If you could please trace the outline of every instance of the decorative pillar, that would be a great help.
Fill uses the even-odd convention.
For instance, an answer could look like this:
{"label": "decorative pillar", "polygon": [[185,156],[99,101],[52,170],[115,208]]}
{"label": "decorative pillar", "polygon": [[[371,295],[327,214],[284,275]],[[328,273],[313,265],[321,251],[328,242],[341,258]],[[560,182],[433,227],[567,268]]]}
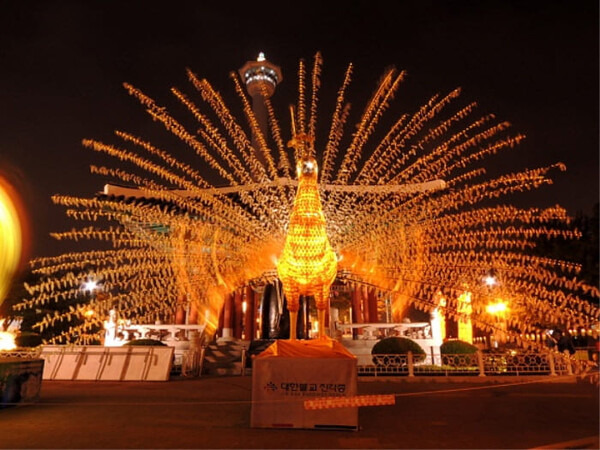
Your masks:
{"label": "decorative pillar", "polygon": [[176,308],[175,317],[175,324],[181,325],[186,323],[185,322],[186,316],[186,312],[183,305],[182,304],[178,304]]}
{"label": "decorative pillar", "polygon": [[233,294],[226,294],[225,296],[223,308],[223,321],[222,338],[231,338],[233,335],[233,325],[234,303],[234,298]]}
{"label": "decorative pillar", "polygon": [[225,305],[222,305],[224,306],[220,309],[219,314],[217,330],[217,334],[222,337],[222,333],[224,325],[224,313]]}
{"label": "decorative pillar", "polygon": [[379,319],[378,314],[377,293],[375,289],[368,290],[369,319],[369,321],[373,323],[378,323]]}
{"label": "decorative pillar", "polygon": [[432,349],[432,364],[441,364],[441,357],[440,348],[443,343],[445,335],[445,329],[444,318],[437,307],[430,314],[431,337],[433,342]]}
{"label": "decorative pillar", "polygon": [[361,303],[363,316],[363,323],[371,323],[372,321],[371,316],[370,318],[369,302],[368,289],[365,285],[360,288]]}
{"label": "decorative pillar", "polygon": [[237,339],[242,339],[243,319],[243,308],[242,304],[243,300],[243,291],[239,288],[234,294],[234,311],[232,324],[233,332],[233,336]]}
{"label": "decorative pillar", "polygon": [[330,337],[334,337],[333,328],[333,322],[331,319],[331,303],[330,298],[328,295],[327,302],[327,307],[325,311],[325,330],[329,330],[329,335]]}
{"label": "decorative pillar", "polygon": [[[352,311],[352,315],[351,319],[353,324],[363,323],[362,316],[360,291],[359,287],[355,285],[352,289],[351,294]],[[354,339],[359,335],[359,330],[353,328],[352,333]]]}
{"label": "decorative pillar", "polygon": [[[439,330],[439,338],[442,342],[447,338],[446,322],[445,309],[447,306],[447,299],[443,296],[441,292],[438,292],[438,307],[434,310],[437,314]],[[432,321],[432,329],[434,328]]]}
{"label": "decorative pillar", "polygon": [[471,292],[466,291],[459,296],[457,308],[458,316],[458,339],[472,344],[473,338],[473,330],[471,318],[472,311],[471,298]]}
{"label": "decorative pillar", "polygon": [[198,324],[198,310],[196,305],[194,302],[190,302],[189,310],[188,323],[194,325]]}
{"label": "decorative pillar", "polygon": [[244,294],[244,300],[246,303],[246,311],[244,317],[244,339],[249,340],[253,340],[255,333],[254,334],[255,326],[255,295],[254,291],[251,286],[246,286]]}

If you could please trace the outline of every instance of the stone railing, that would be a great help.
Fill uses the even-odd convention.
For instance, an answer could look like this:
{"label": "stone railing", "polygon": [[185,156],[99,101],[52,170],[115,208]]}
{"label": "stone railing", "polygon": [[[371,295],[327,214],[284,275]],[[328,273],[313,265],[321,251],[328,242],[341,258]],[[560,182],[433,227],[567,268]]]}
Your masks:
{"label": "stone railing", "polygon": [[176,342],[187,341],[200,338],[202,339],[206,325],[164,324],[112,324],[112,326],[107,326],[105,334],[105,346],[120,346],[134,339],[151,339],[163,341],[169,345]]}
{"label": "stone railing", "polygon": [[419,322],[417,323],[368,323],[346,324],[336,324],[336,328],[341,331],[342,336],[348,336],[355,340],[359,339],[376,340],[380,338],[394,336],[405,337],[413,339],[432,339],[431,326],[429,322]]}

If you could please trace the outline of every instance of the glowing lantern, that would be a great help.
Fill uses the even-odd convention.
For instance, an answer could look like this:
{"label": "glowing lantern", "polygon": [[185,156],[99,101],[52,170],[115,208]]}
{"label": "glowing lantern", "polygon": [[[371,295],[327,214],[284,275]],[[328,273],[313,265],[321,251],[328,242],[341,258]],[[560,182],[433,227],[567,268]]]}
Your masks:
{"label": "glowing lantern", "polygon": [[466,291],[458,297],[458,313],[461,315],[458,321],[458,339],[472,344],[473,336],[471,317],[472,312],[471,297],[471,292]]}
{"label": "glowing lantern", "polygon": [[495,315],[502,316],[507,312],[508,308],[506,303],[502,301],[498,301],[497,303],[492,303],[487,305],[486,307],[486,311],[490,314]]}
{"label": "glowing lantern", "polygon": [[433,310],[430,317],[430,321],[434,340],[441,343],[446,337],[446,324],[445,309],[447,305],[446,298],[443,296],[441,290],[436,294],[438,301],[438,307]]}
{"label": "glowing lantern", "polygon": [[306,157],[300,159],[297,165],[298,188],[290,218],[289,226],[283,250],[277,266],[278,275],[283,285],[283,289],[287,300],[290,313],[290,339],[294,340],[296,336],[296,323],[300,296],[314,296],[318,312],[319,332],[319,338],[324,337],[324,329],[325,313],[328,306],[329,291],[337,273],[337,260],[326,233],[326,224],[320,200],[317,181],[318,177],[317,162],[312,158]]}
{"label": "glowing lantern", "polygon": [[[495,303],[491,303],[486,306],[486,312],[496,318],[496,323],[498,328],[493,335],[497,345],[498,342],[505,339],[506,327],[506,323],[505,319],[509,309],[507,303],[501,299],[497,299]],[[532,335],[531,338],[532,340],[536,340],[536,335]]]}

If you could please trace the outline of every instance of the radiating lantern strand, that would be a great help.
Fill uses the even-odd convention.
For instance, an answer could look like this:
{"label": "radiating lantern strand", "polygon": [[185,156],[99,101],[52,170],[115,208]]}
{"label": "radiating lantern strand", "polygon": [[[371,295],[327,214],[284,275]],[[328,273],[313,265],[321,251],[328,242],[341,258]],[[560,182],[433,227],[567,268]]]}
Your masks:
{"label": "radiating lantern strand", "polygon": [[[218,310],[226,293],[245,285],[260,286],[280,276],[306,281],[305,285],[286,283],[291,310],[298,294],[311,291],[322,306],[335,272],[334,250],[339,257],[337,275],[341,280],[372,285],[391,296],[394,320],[408,304],[453,320],[462,319],[458,299],[467,287],[471,295],[470,318],[474,326],[492,333],[497,327],[497,318],[485,311],[487,305],[502,297],[509,309],[503,324],[508,338],[521,343],[521,335],[535,333],[550,325],[590,328],[598,322],[598,289],[578,280],[579,265],[538,255],[533,249],[541,239],[579,239],[563,207],[518,208],[509,204],[510,195],[540,188],[551,183],[550,171],[566,169],[562,164],[512,172],[491,177],[486,174],[486,161],[519,145],[525,137],[491,114],[477,113],[476,102],[460,103],[460,89],[432,97],[419,108],[391,117],[389,129],[382,128],[381,119],[389,110],[404,81],[404,73],[388,69],[363,110],[352,111],[347,100],[351,87],[352,65],[344,72],[331,118],[324,121],[316,116],[321,58],[316,56],[311,77],[306,75],[306,63],[300,64],[299,83],[297,141],[308,130],[318,140],[304,143],[289,153],[282,145],[286,130],[268,99],[269,135],[263,134],[234,73],[234,90],[239,97],[244,120],[239,122],[221,95],[209,83],[189,70],[190,92],[173,88],[175,107],[189,111],[188,116],[177,120],[166,107],[127,83],[126,89],[171,139],[160,139],[171,146],[164,149],[133,132],[118,131],[112,144],[85,139],[83,146],[113,158],[114,166],[92,166],[92,172],[109,181],[135,188],[136,195],[113,194],[111,189],[93,199],[59,194],[52,199],[82,226],[53,235],[58,239],[100,242],[98,249],[34,259],[31,264],[41,281],[27,287],[31,296],[17,307],[41,309],[68,301],[74,304],[42,319],[37,326],[43,330],[65,320],[73,325],[53,340],[85,341],[115,306],[122,318],[144,322],[171,318],[183,293],[201,309]],[[104,294],[84,306],[80,287],[92,271],[102,283]],[[297,190],[288,176],[291,159],[302,168],[310,162],[315,168],[314,174],[301,174]],[[321,273],[318,277],[291,263],[299,257]],[[493,269],[499,283],[491,289],[481,281]],[[396,189],[400,185],[419,186],[434,183],[438,189]],[[251,143],[257,142],[267,164],[262,166]],[[302,237],[302,225],[310,216],[312,223],[305,229],[319,231]],[[91,307],[97,314],[86,320],[82,314]],[[316,179],[317,163],[323,168],[321,180]],[[314,160],[305,159],[306,148]]]}

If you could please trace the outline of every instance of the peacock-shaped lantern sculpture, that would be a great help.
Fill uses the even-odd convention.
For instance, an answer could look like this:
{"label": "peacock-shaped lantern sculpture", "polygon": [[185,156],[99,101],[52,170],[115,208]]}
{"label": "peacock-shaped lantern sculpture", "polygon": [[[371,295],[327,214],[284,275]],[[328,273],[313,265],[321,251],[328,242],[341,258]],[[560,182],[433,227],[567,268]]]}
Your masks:
{"label": "peacock-shaped lantern sculpture", "polygon": [[[324,337],[326,311],[329,307],[329,290],[337,275],[337,258],[328,239],[325,219],[319,194],[317,161],[310,154],[309,150],[314,138],[305,134],[297,135],[293,126],[293,137],[289,144],[297,150],[301,156],[296,165],[296,172],[298,180],[298,186],[290,216],[288,228],[282,253],[277,264],[277,273],[282,284],[290,316],[290,340],[296,340],[296,327],[300,296],[314,297],[318,315],[318,331],[320,339]],[[294,119],[292,113],[292,124]]]}
{"label": "peacock-shaped lantern sculpture", "polygon": [[[569,215],[561,206],[520,208],[504,199],[551,183],[550,170],[565,170],[562,164],[498,174],[487,173],[495,158],[519,145],[525,137],[491,114],[478,114],[476,102],[460,102],[460,89],[435,95],[411,112],[398,111],[393,100],[406,75],[393,68],[386,70],[364,107],[355,116],[348,100],[354,66],[348,65],[338,90],[327,89],[335,98],[324,124],[317,120],[322,58],[316,54],[311,74],[302,60],[298,69],[298,93],[291,137],[293,152],[286,149],[284,137],[288,134],[265,90],[262,128],[237,73],[232,78],[244,121],[239,120],[213,85],[188,69],[189,92],[172,87],[176,106],[187,113],[179,119],[139,89],[125,83],[126,90],[142,104],[152,121],[166,130],[165,138],[151,141],[129,131],[117,131],[114,144],[85,139],[84,146],[107,156],[105,165],[92,166],[92,172],[113,183],[113,189],[91,198],[57,194],[52,200],[65,207],[69,216],[84,223],[77,228],[53,234],[57,238],[92,244],[61,255],[38,258],[31,263],[40,280],[27,286],[31,295],[17,307],[52,311],[36,325],[41,330],[63,324],[52,341],[86,342],[92,340],[110,310],[117,307],[122,318],[146,322],[173,315],[183,301],[198,308],[198,317],[214,332],[225,298],[235,291],[256,290],[281,278],[294,328],[299,296],[315,296],[321,335],[331,282],[370,288],[390,306],[393,320],[400,320],[407,305],[454,320],[461,320],[459,300],[468,285],[471,323],[485,332],[495,332],[499,322],[485,307],[501,299],[511,306],[503,328],[510,340],[521,343],[551,324],[569,328],[597,326],[599,290],[577,278],[580,265],[549,258],[534,250],[543,239],[577,239],[581,234],[569,226]],[[103,294],[81,298],[81,286],[92,276],[101,283]],[[251,79],[266,83],[276,75],[259,59]],[[490,288],[481,281],[493,270],[499,283]],[[349,121],[357,120],[349,133]],[[291,172],[297,166],[297,181]]]}

